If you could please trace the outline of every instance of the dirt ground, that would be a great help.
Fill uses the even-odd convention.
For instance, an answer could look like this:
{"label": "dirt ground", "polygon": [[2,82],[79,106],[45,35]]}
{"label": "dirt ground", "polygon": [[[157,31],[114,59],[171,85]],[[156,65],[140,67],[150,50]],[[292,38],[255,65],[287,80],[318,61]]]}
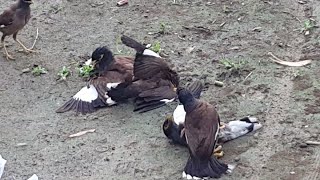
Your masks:
{"label": "dirt ground", "polygon": [[[320,147],[303,145],[306,140],[319,141],[320,117],[320,32],[317,27],[311,28],[308,37],[302,31],[305,21],[311,18],[317,22],[320,16],[320,0],[314,0],[223,0],[209,1],[203,0],[189,1],[177,0],[177,6],[170,0],[130,0],[129,6],[115,7],[116,1],[89,0],[85,1],[69,0],[36,1],[32,6],[32,19],[18,37],[30,47],[38,29],[40,34],[36,47],[38,53],[28,55],[18,52],[17,44],[11,38],[7,38],[9,50],[17,59],[13,61],[8,61],[0,55],[0,154],[8,160],[2,180],[26,180],[33,174],[37,174],[41,180],[58,179],[96,180],[127,179],[179,179],[188,157],[188,149],[170,144],[162,132],[161,126],[166,115],[173,111],[175,104],[143,114],[132,113],[133,105],[125,104],[103,109],[93,114],[75,116],[74,112],[57,115],[54,111],[86,84],[75,72],[75,63],[91,53],[98,46],[107,45],[116,53],[134,53],[116,41],[123,32],[146,43],[160,42],[163,52],[181,75],[182,82],[186,83],[196,79],[202,79],[207,84],[202,99],[217,105],[220,115],[225,122],[249,115],[258,117],[264,126],[258,132],[224,144],[225,157],[220,160],[238,165],[232,174],[223,176],[221,180],[315,180],[320,179]],[[303,67],[286,67],[272,62],[267,52],[271,52],[283,60],[294,61],[309,59],[314,60],[311,64]],[[35,65],[43,65],[49,73],[36,78],[30,73],[21,73],[23,69]],[[74,73],[65,83],[56,81],[58,72],[64,65],[70,67]],[[95,128],[96,132],[72,139],[67,136],[83,130]],[[224,81],[225,87],[217,87],[213,84],[216,79]],[[0,5],[1,11],[13,1],[3,1]],[[234,62],[231,70],[220,62]],[[17,146],[18,143],[26,143],[26,146]]]}

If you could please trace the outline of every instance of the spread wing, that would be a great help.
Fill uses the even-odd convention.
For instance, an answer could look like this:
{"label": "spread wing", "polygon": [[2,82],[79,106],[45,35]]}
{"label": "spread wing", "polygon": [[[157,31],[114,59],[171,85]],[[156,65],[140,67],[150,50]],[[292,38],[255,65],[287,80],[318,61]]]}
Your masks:
{"label": "spread wing", "polygon": [[[111,86],[115,84],[123,83],[130,75],[123,74],[116,71],[109,71],[104,74],[104,76],[98,77],[90,82],[90,85],[84,87],[67,102],[55,112],[60,113],[61,113],[73,110],[79,113],[85,114],[94,112],[98,108],[108,106],[107,101],[106,92],[109,91]],[[132,80],[132,75],[131,78]]]}
{"label": "spread wing", "polygon": [[186,126],[185,134],[187,139],[189,148],[193,155],[198,156],[202,156],[207,157],[211,155],[214,149],[215,144],[219,128],[218,121],[218,115],[213,106],[207,103],[198,101],[196,108],[190,113],[187,113],[185,126]]}

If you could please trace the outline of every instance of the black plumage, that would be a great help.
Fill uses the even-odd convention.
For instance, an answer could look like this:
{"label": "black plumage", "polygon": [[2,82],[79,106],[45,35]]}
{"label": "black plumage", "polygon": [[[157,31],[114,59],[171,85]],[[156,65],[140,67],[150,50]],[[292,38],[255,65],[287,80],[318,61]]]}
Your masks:
{"label": "black plumage", "polygon": [[[122,36],[121,39],[124,44],[136,50],[136,54],[134,62],[134,67],[133,71],[134,77],[133,81],[125,88],[122,89],[123,93],[135,98],[135,111],[144,112],[163,106],[167,103],[173,101],[177,98],[176,90],[179,85],[179,77],[177,73],[169,67],[165,60],[156,53],[148,49],[143,45],[135,40],[126,36]],[[119,92],[119,89],[114,89]]]}
{"label": "black plumage", "polygon": [[17,39],[17,35],[20,30],[27,24],[31,16],[31,12],[30,5],[34,2],[31,0],[19,0],[14,4],[12,5],[0,15],[0,31],[2,32],[1,43],[3,46],[6,56],[7,59],[14,59],[8,52],[4,41],[6,36],[13,35],[13,39],[23,48],[25,52],[35,52],[32,50],[27,48]]}

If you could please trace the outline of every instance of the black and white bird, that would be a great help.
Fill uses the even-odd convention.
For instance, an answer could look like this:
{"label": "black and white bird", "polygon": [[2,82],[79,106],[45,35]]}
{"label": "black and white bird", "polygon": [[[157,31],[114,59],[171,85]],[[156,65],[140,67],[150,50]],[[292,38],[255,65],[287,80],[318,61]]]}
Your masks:
{"label": "black and white bird", "polygon": [[133,69],[134,57],[124,56],[113,56],[112,52],[106,47],[98,47],[92,54],[91,59],[86,62],[87,65],[94,64],[94,71],[95,77],[92,78],[85,87],[84,87],[62,106],[55,112],[60,113],[72,110],[82,114],[91,113],[102,107],[111,106],[116,104],[127,99],[125,95],[121,94],[117,94],[113,96],[109,94],[107,96],[107,92],[117,87],[122,83],[131,83],[133,76]]}

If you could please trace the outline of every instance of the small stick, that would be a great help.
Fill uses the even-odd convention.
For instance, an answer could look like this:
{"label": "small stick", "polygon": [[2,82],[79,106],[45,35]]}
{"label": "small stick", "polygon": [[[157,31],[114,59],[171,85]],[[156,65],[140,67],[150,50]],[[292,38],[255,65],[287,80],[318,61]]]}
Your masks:
{"label": "small stick", "polygon": [[268,52],[269,55],[271,56],[275,59],[279,61],[284,61],[274,55],[272,52]]}
{"label": "small stick", "polygon": [[320,142],[314,141],[306,141],[306,144],[309,145],[320,145]]}
{"label": "small stick", "polygon": [[244,81],[246,81],[249,76],[252,76],[250,75],[254,72],[253,71],[251,72],[245,77]]}
{"label": "small stick", "polygon": [[223,87],[224,83],[220,81],[215,80],[217,81],[214,82],[214,86],[215,85],[219,87]]}
{"label": "small stick", "polygon": [[36,36],[34,42],[31,48],[29,49],[33,49],[37,41],[39,34],[39,28],[37,28],[37,29],[36,33],[37,31]]}

